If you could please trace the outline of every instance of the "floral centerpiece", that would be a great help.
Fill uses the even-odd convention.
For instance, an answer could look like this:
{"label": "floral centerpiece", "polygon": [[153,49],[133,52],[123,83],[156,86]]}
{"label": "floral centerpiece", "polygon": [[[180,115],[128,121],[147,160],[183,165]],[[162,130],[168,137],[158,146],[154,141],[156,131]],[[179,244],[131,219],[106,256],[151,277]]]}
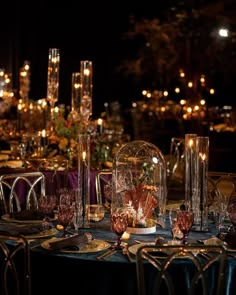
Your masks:
{"label": "floral centerpiece", "polygon": [[52,124],[52,130],[49,136],[49,142],[48,147],[46,151],[46,157],[53,157],[59,155],[69,159],[69,160],[73,160],[77,154],[77,150],[78,134],[86,132],[94,136],[95,132],[95,124],[92,120],[85,123],[84,118],[77,113],[70,112],[66,118],[62,112],[58,112],[54,117]]}
{"label": "floral centerpiece", "polygon": [[165,213],[167,189],[166,188],[166,164],[162,153],[156,146],[148,142],[139,140],[130,142],[120,148],[113,161],[112,180],[113,184],[112,191],[112,196],[111,211],[114,208],[125,208],[128,215],[128,231],[132,233],[148,233],[156,231],[156,224],[164,225],[163,222]]}

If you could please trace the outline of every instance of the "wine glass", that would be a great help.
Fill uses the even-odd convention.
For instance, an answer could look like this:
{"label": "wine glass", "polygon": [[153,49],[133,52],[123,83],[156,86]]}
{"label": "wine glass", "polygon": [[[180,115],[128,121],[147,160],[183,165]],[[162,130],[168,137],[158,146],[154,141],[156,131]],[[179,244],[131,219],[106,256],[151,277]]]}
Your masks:
{"label": "wine glass", "polygon": [[179,240],[183,239],[183,234],[180,229],[177,223],[177,210],[173,209],[170,209],[169,212],[169,220],[170,226],[172,237],[172,241],[169,243],[173,244],[177,244],[180,242],[176,240],[178,239]]}
{"label": "wine glass", "polygon": [[122,248],[121,238],[123,234],[126,230],[128,226],[128,216],[126,210],[122,208],[117,208],[119,209],[112,209],[111,216],[111,228],[113,232],[117,235],[117,239],[116,242],[113,247],[115,249],[122,249],[123,247]]}
{"label": "wine glass", "polygon": [[231,197],[228,204],[227,209],[228,216],[230,221],[232,224],[231,231],[232,229],[235,233],[236,231],[236,196],[231,196]]}
{"label": "wine glass", "polygon": [[220,211],[215,211],[213,214],[215,226],[217,231],[217,236],[221,231],[223,227],[224,229],[224,221],[226,217],[226,212],[224,211],[218,210]]}
{"label": "wine glass", "polygon": [[55,195],[49,195],[51,196],[44,195],[46,196],[41,196],[39,199],[39,210],[44,214],[44,218],[42,224],[44,230],[46,230],[50,228],[50,224],[51,218],[55,217],[54,216],[54,211],[56,207],[57,200]]}
{"label": "wine glass", "polygon": [[182,239],[183,244],[187,244],[187,242],[188,236],[193,224],[194,218],[194,213],[191,211],[178,210],[177,215],[177,223],[180,230],[183,234],[183,241]]}
{"label": "wine glass", "polygon": [[63,226],[63,232],[62,237],[65,237],[67,232],[67,228],[69,224],[73,221],[75,211],[75,207],[72,205],[59,205],[58,208],[58,221],[59,225]]}

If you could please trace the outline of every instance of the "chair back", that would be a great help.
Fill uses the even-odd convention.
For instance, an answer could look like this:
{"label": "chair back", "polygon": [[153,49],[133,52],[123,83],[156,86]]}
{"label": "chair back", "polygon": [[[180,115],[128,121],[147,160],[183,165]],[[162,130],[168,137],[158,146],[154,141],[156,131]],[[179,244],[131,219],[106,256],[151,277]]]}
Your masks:
{"label": "chair back", "polygon": [[27,240],[24,236],[17,236],[6,233],[1,232],[0,235],[0,295],[31,295],[31,272],[30,253],[30,249]]}
{"label": "chair back", "polygon": [[45,175],[41,172],[23,172],[21,173],[9,174],[5,174],[0,176],[0,201],[2,214],[6,214],[11,213],[15,211],[19,212],[23,209],[29,210],[32,209],[38,209],[38,200],[41,195],[45,195]]}
{"label": "chair back", "polygon": [[138,248],[136,255],[137,285],[138,291],[138,295],[163,294],[173,295],[177,294],[198,295],[196,294],[208,295],[212,294],[217,295],[223,294],[226,265],[227,257],[225,249],[221,246],[208,246],[172,245],[154,246],[146,245]]}
{"label": "chair back", "polygon": [[[208,201],[209,205],[213,204],[213,207],[215,203],[218,204],[217,207],[221,206],[222,208],[221,209],[225,210],[229,201],[232,196],[236,194],[236,174],[234,173],[218,172],[214,172],[210,171],[209,173],[208,171]],[[223,205],[218,205],[220,204],[225,204]]]}

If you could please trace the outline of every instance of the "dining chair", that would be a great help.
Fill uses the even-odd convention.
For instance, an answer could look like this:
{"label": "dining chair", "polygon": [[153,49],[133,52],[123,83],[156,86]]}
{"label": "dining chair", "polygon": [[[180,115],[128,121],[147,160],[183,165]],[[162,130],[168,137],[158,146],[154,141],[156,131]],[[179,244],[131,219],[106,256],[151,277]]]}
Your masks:
{"label": "dining chair", "polygon": [[[222,210],[226,210],[227,208],[228,203],[231,197],[236,194],[236,174],[234,173],[219,172],[209,171],[208,174],[208,201],[209,205],[212,205],[212,203],[214,208],[218,207]],[[215,207],[214,204],[215,204],[217,205]]]}
{"label": "dining chair", "polygon": [[17,235],[13,235],[6,232],[0,232],[0,266],[1,264],[0,273],[0,295],[31,295],[31,269],[30,248],[26,238],[23,236]]}
{"label": "dining chair", "polygon": [[111,195],[112,189],[111,191],[112,175],[112,170],[108,169],[102,169],[97,172],[95,179],[95,186],[96,190],[97,202],[98,204],[102,204],[108,202],[108,204],[111,200]]}
{"label": "dining chair", "polygon": [[149,245],[139,246],[136,255],[136,268],[138,295],[164,294],[173,295],[177,294],[188,295],[198,294],[207,295],[222,295],[224,289],[226,265],[227,258],[226,251],[223,246],[187,245],[157,245],[153,246]]}
{"label": "dining chair", "polygon": [[8,214],[16,211],[18,212],[24,209],[28,210],[31,209],[38,209],[38,199],[40,195],[45,195],[45,175],[41,172],[18,172],[20,173],[9,174],[5,174],[0,176],[0,202],[2,214]]}

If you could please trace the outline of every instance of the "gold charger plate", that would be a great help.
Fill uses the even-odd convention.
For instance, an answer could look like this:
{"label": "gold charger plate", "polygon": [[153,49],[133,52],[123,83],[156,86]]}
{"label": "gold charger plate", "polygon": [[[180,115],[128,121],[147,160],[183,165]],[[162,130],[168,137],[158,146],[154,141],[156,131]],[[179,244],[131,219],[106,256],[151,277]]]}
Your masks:
{"label": "gold charger plate", "polygon": [[[93,239],[90,243],[86,244],[83,248],[76,250],[68,250],[64,249],[58,250],[57,251],[65,253],[93,253],[108,249],[111,245],[107,242],[103,240],[101,240]],[[49,239],[41,243],[42,248],[47,249],[45,250],[54,250],[52,249],[51,249],[50,244],[51,243],[54,241],[58,241],[64,239],[62,238],[58,238],[54,237],[54,238]]]}
{"label": "gold charger plate", "polygon": [[55,228],[51,228],[51,229],[40,232],[35,234],[26,235],[24,236],[28,239],[33,239],[44,238],[53,236],[57,234],[58,232],[59,231]]}
{"label": "gold charger plate", "polygon": [[1,219],[5,221],[10,222],[24,224],[41,224],[42,222],[42,220],[23,220],[12,218],[11,218],[9,214],[5,214],[1,216]]}

